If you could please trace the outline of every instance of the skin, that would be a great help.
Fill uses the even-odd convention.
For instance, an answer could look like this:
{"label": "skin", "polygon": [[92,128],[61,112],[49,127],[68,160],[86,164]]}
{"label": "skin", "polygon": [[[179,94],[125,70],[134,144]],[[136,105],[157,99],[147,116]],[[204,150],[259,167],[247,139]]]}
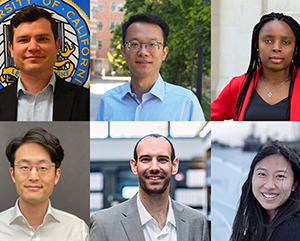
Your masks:
{"label": "skin", "polygon": [[274,92],[270,99],[267,95],[269,92],[265,87],[262,82],[262,78],[264,79],[265,83],[269,90],[273,90],[279,86],[282,82],[290,76],[290,65],[294,54],[296,38],[292,30],[286,22],[277,20],[273,20],[268,22],[263,25],[259,33],[258,45],[259,47],[259,55],[263,65],[263,73],[261,78],[257,85],[256,90],[261,97],[268,103],[271,105],[273,105],[279,102],[288,96],[289,86],[290,82],[290,78]]}
{"label": "skin", "polygon": [[255,166],[253,175],[252,180],[252,191],[254,195],[257,200],[261,205],[268,213],[271,221],[275,216],[279,207],[285,203],[291,194],[291,192],[295,190],[297,184],[294,184],[294,174],[290,165],[285,158],[281,155],[272,155],[263,159]]}
{"label": "skin", "polygon": [[[55,167],[51,167],[50,171],[46,174],[42,174],[38,173],[37,169],[33,167],[29,173],[25,174],[21,173],[17,167],[13,168],[11,166],[10,171],[11,177],[16,186],[16,189],[19,196],[19,201],[18,203],[20,210],[27,220],[31,226],[35,229],[42,224],[43,219],[48,207],[49,202],[49,198],[53,191],[54,186],[58,183],[62,171],[58,168],[55,173]],[[52,165],[54,165],[48,152],[41,145],[34,143],[25,143],[18,148],[15,154],[15,160],[14,162],[16,166],[21,160],[28,162],[29,165],[37,165],[41,162],[47,161]]]}
{"label": "skin", "polygon": [[131,159],[131,167],[134,174],[138,176],[139,182],[139,196],[143,204],[152,217],[157,220],[160,230],[164,227],[166,222],[169,202],[168,196],[169,194],[170,182],[171,176],[176,174],[178,170],[179,161],[176,157],[172,163],[171,156],[171,147],[167,140],[161,137],[147,137],[138,144],[137,151],[138,160]]}
{"label": "skin", "polygon": [[[126,61],[131,75],[131,89],[133,93],[135,93],[140,101],[142,100],[142,94],[149,92],[154,84],[158,77],[160,68],[162,63],[165,59],[167,55],[168,51],[168,47],[160,46],[160,49],[156,51],[147,51],[144,45],[140,51],[130,51],[122,45],[121,48],[121,52],[123,57]],[[159,25],[148,23],[139,22],[135,22],[128,27],[125,39],[126,42],[131,42],[129,41],[135,40],[140,43],[146,43],[151,41],[164,43],[164,39],[162,30]]]}
{"label": "skin", "polygon": [[9,43],[9,49],[16,65],[20,71],[21,79],[25,89],[35,95],[43,89],[48,83],[53,73],[53,67],[56,59],[60,44],[59,38],[55,41],[50,22],[46,18],[41,18],[33,22],[23,22],[16,28],[14,28],[14,32],[13,43]]}

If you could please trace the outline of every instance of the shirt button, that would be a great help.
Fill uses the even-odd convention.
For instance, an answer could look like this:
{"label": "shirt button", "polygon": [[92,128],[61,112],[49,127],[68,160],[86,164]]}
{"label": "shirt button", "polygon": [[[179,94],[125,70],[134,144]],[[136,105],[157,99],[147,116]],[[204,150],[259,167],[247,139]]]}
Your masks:
{"label": "shirt button", "polygon": [[37,103],[36,108],[39,108],[39,105]]}
{"label": "shirt button", "polygon": [[138,109],[142,109],[142,106],[140,105],[139,104]]}
{"label": "shirt button", "polygon": [[160,236],[156,239],[160,240],[161,239]]}

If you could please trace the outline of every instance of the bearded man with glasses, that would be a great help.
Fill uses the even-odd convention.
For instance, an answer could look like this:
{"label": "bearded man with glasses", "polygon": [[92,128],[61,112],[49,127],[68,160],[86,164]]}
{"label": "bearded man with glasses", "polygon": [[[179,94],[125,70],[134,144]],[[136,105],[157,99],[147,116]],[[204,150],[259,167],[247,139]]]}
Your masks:
{"label": "bearded man with glasses", "polygon": [[12,139],[6,147],[6,154],[7,158],[10,163],[10,173],[19,197],[14,207],[0,213],[0,240],[32,240],[89,241],[89,234],[88,228],[84,221],[71,214],[52,208],[49,198],[53,192],[54,186],[58,183],[61,173],[60,166],[64,156],[64,151],[58,139],[52,134],[41,128],[33,128],[23,136]]}
{"label": "bearded man with glasses", "polygon": [[106,92],[102,97],[100,101],[96,120],[101,121],[205,121],[202,109],[196,96],[190,90],[165,82],[159,72],[160,68],[168,53],[168,48],[166,44],[169,31],[169,26],[161,17],[150,14],[137,14],[129,18],[129,20],[122,25],[122,30],[123,44],[121,47],[121,53],[130,71],[131,81]]}

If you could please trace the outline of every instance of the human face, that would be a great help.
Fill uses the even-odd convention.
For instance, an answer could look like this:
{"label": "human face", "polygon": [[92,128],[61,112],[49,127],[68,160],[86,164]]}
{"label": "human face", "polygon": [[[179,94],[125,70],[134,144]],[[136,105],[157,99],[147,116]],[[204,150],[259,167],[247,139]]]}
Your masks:
{"label": "human face", "polygon": [[[130,69],[131,76],[133,80],[137,78],[144,78],[151,77],[155,82],[158,77],[159,72],[162,61],[166,58],[168,51],[168,47],[164,47],[161,45],[159,50],[155,51],[150,51],[146,50],[145,46],[143,45],[142,49],[138,51],[130,51],[122,45],[121,48],[121,52],[124,59],[126,60],[128,68]],[[153,41],[163,43],[164,41],[162,29],[158,25],[149,23],[135,22],[128,27],[125,39],[125,42],[136,41],[140,43],[145,43]]]}
{"label": "human face", "polygon": [[[20,197],[20,202],[24,203],[33,204],[39,204],[48,203],[48,200],[53,191],[54,186],[58,183],[60,176],[61,171],[58,168],[55,173],[55,167],[51,167],[49,172],[45,174],[40,174],[37,169],[33,167],[30,172],[25,174],[21,173],[17,167],[11,168],[10,167],[10,172],[12,179],[16,186],[16,190]],[[40,145],[35,143],[25,143],[18,148],[15,154],[15,160],[14,162],[16,166],[20,161],[26,162],[30,165],[36,166],[42,162],[48,162],[52,165],[54,164],[51,160],[49,153]]]}
{"label": "human face", "polygon": [[279,207],[286,202],[289,197],[291,192],[295,190],[296,186],[294,183],[294,174],[292,169],[290,165],[285,158],[281,155],[276,154],[266,157],[256,164],[253,175],[252,180],[252,191],[255,197],[262,207],[267,211],[269,215],[271,220],[274,218]]}
{"label": "human face", "polygon": [[261,59],[264,68],[273,71],[280,71],[282,70],[289,71],[290,65],[291,64],[295,48],[295,44],[296,40],[295,36],[292,30],[286,22],[277,20],[273,20],[264,24],[261,29],[259,33],[259,38],[258,42],[260,59]]}
{"label": "human face", "polygon": [[131,159],[131,167],[134,174],[138,176],[140,188],[140,192],[147,194],[147,195],[169,193],[169,188],[171,176],[177,173],[179,160],[175,158],[172,163],[171,156],[171,149],[170,145],[168,141],[161,137],[147,137],[139,143],[136,150],[137,154],[137,160]]}
{"label": "human face", "polygon": [[17,28],[14,28],[13,44],[9,43],[9,48],[12,56],[16,65],[19,69],[21,74],[32,76],[47,75],[51,75],[53,72],[53,67],[56,61],[58,51],[60,44],[60,40],[55,41],[50,22],[46,18],[41,18],[33,22],[24,22],[20,24]]}

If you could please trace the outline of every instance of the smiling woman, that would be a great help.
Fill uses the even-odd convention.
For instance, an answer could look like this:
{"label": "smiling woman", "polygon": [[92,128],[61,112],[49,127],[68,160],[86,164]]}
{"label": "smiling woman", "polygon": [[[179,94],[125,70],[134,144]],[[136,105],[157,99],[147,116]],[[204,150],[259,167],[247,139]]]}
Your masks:
{"label": "smiling woman", "polygon": [[299,158],[295,152],[291,149],[278,142],[274,142],[268,146],[259,151],[252,161],[248,177],[243,186],[238,210],[233,225],[230,241],[255,241],[259,240],[270,241],[277,241],[281,240],[290,241],[298,240],[300,236],[300,167]]}
{"label": "smiling woman", "polygon": [[292,17],[279,13],[271,13],[263,16],[255,26],[252,35],[251,57],[248,69],[244,75],[233,78],[229,84],[225,87],[216,100],[212,102],[211,116],[211,120],[219,121],[231,119],[242,121],[296,121],[300,120],[299,102],[300,78],[298,74],[298,70],[300,66],[300,55],[298,50],[300,45],[300,26]]}

